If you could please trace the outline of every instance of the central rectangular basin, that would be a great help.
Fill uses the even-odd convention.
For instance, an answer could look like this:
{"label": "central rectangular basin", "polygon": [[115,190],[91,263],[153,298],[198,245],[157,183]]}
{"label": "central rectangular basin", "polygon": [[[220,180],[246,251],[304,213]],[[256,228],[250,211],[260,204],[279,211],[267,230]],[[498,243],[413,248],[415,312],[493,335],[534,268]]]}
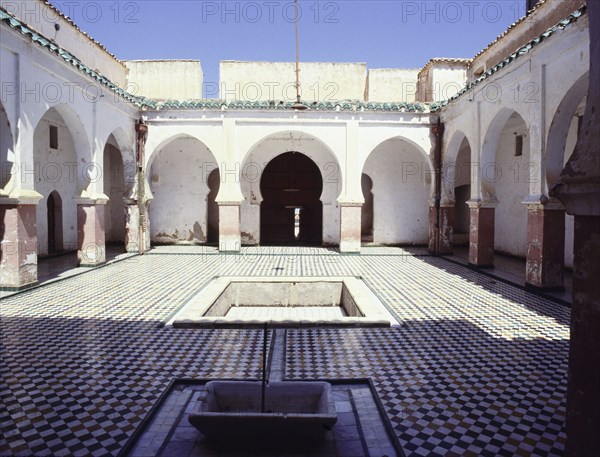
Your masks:
{"label": "central rectangular basin", "polygon": [[352,277],[218,277],[211,280],[182,306],[166,323],[181,328],[242,328],[261,327],[266,323],[272,328],[282,328],[328,326],[340,326],[387,327],[399,325],[397,321],[375,294],[360,278]]}
{"label": "central rectangular basin", "polygon": [[189,422],[209,439],[217,441],[230,441],[235,440],[256,442],[316,440],[323,437],[325,433],[333,428],[337,420],[337,414],[330,384],[325,382],[273,382],[266,386],[265,403],[265,413],[262,413],[262,383],[247,381],[212,381],[206,384],[207,391],[205,398],[201,400],[198,413],[189,414]]}

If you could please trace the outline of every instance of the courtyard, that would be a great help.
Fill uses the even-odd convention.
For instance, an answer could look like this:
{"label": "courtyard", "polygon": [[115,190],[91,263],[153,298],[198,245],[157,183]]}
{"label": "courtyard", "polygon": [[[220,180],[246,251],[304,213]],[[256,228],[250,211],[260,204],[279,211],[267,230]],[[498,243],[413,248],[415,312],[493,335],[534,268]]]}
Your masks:
{"label": "courtyard", "polygon": [[[2,364],[0,374],[2,397],[0,455],[101,456],[127,455],[140,428],[173,382],[178,380],[261,379],[262,330],[179,329],[164,325],[180,306],[215,276],[242,277],[265,276],[360,276],[401,323],[393,328],[318,328],[285,330],[283,380],[370,380],[404,455],[560,455],[564,454],[566,395],[570,312],[567,306],[442,257],[429,256],[424,248],[363,247],[360,255],[341,255],[337,249],[298,247],[247,247],[232,255],[204,246],[167,246],[156,248],[142,256],[129,256],[99,268],[15,294],[3,293],[0,314]],[[160,447],[159,441],[146,445]]]}

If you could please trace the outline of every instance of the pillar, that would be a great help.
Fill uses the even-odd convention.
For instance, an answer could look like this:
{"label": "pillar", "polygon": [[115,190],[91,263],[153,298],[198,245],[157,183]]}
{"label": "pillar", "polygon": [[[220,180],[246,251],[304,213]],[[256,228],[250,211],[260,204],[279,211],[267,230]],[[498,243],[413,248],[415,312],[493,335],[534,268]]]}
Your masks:
{"label": "pillar", "polygon": [[600,123],[600,2],[592,1],[586,3],[589,18],[590,54],[589,86],[585,113],[582,122],[582,128],[574,151],[563,170],[558,183],[551,191],[551,195],[560,199],[568,213],[574,215],[574,244],[573,295],[571,313],[566,422],[567,435],[565,455],[572,457],[597,455],[600,448],[600,284],[600,168],[600,131],[597,127]]}
{"label": "pillar", "polygon": [[31,202],[24,204],[20,202],[12,204],[0,204],[0,220],[1,224],[0,231],[1,248],[0,255],[0,290],[17,290],[26,288],[37,284],[37,244],[36,221],[36,204]]}
{"label": "pillar", "polygon": [[453,244],[452,237],[453,239],[454,211],[454,204],[450,205],[442,206],[439,207],[439,223],[437,219],[437,211],[435,206],[429,206],[429,247],[428,249],[431,254],[451,254],[453,250],[452,248]]}
{"label": "pillar", "polygon": [[241,239],[240,212],[241,202],[237,201],[229,202],[223,202],[218,202],[219,208],[219,248],[220,252],[239,252],[241,249]]}
{"label": "pillar", "polygon": [[340,210],[340,252],[345,253],[359,253],[361,248],[361,218],[362,202],[339,202]]}
{"label": "pillar", "polygon": [[568,385],[567,398],[567,456],[581,456],[596,455],[600,446],[600,282],[600,216],[575,216],[573,288],[573,300],[571,311]]}
{"label": "pillar", "polygon": [[[146,202],[144,209],[145,213],[140,220],[140,207],[136,200],[125,199],[126,222],[125,241],[126,251],[132,253],[142,253],[150,250],[151,244],[148,213],[149,215],[149,202]],[[140,237],[142,242],[140,243]]]}
{"label": "pillar", "polygon": [[105,249],[105,232],[104,219],[105,201],[92,201],[86,202],[79,200],[77,207],[78,239],[78,261],[80,266],[95,266],[103,264],[106,260]]}
{"label": "pillar", "polygon": [[470,201],[466,203],[470,206],[470,224],[469,247],[469,264],[482,268],[492,268],[494,263],[494,244],[495,204],[478,201]]}
{"label": "pillar", "polygon": [[527,230],[528,241],[526,259],[526,285],[534,288],[547,289],[563,289],[563,283],[565,232],[565,213],[561,204],[557,202],[546,204],[538,203],[528,203]]}

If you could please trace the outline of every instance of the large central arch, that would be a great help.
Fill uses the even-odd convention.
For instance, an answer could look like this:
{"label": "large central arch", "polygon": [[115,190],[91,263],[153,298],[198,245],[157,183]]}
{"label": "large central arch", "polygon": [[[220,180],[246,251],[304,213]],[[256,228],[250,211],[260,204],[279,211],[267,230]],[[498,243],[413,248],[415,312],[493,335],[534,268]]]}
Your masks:
{"label": "large central arch", "polygon": [[[278,188],[282,192],[283,186],[273,186],[271,177],[265,182],[266,188],[262,187],[264,173],[269,171],[271,162],[274,170],[279,169],[279,179],[296,179],[300,174],[286,173],[284,169],[297,161],[304,162],[297,166],[306,166],[304,180],[309,180],[302,187],[312,187],[310,208],[301,208],[299,221],[302,226],[302,240],[293,240],[301,244],[340,245],[340,211],[337,201],[342,189],[342,175],[340,166],[332,150],[319,138],[306,132],[294,130],[285,130],[266,135],[252,146],[245,156],[240,175],[241,191],[245,198],[241,206],[241,232],[242,244],[254,245],[259,244],[288,244],[282,241],[276,241],[268,234],[264,240],[261,226],[263,201],[267,200],[265,207],[269,207],[269,202],[272,192]],[[305,203],[290,198],[286,206],[289,214],[294,212],[295,208],[306,207]],[[320,201],[322,209],[321,213],[322,223],[308,213],[316,211],[316,197]],[[291,162],[287,161],[294,153],[297,157]],[[290,185],[287,189],[297,189]],[[310,241],[306,241],[305,236],[309,236]],[[316,187],[320,189],[318,197]],[[283,156],[279,160],[275,161],[279,156]],[[304,224],[310,224],[310,229]],[[320,234],[315,233],[320,228]]]}
{"label": "large central arch", "polygon": [[320,199],[323,188],[323,182],[321,173],[317,164],[304,154],[294,151],[284,153],[271,160],[265,168],[261,178],[260,188],[262,197],[260,225],[261,237],[261,244],[265,245],[282,244],[297,244],[318,246],[322,245],[322,203]]}

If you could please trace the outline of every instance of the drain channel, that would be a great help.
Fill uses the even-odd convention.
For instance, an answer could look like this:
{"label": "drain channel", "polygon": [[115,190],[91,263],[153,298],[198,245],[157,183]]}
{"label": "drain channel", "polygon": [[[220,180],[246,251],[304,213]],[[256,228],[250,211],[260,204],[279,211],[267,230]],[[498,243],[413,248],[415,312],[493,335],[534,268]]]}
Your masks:
{"label": "drain channel", "polygon": [[273,329],[272,342],[270,350],[268,370],[268,382],[278,382],[283,381],[285,373],[285,357],[286,335],[286,329]]}

